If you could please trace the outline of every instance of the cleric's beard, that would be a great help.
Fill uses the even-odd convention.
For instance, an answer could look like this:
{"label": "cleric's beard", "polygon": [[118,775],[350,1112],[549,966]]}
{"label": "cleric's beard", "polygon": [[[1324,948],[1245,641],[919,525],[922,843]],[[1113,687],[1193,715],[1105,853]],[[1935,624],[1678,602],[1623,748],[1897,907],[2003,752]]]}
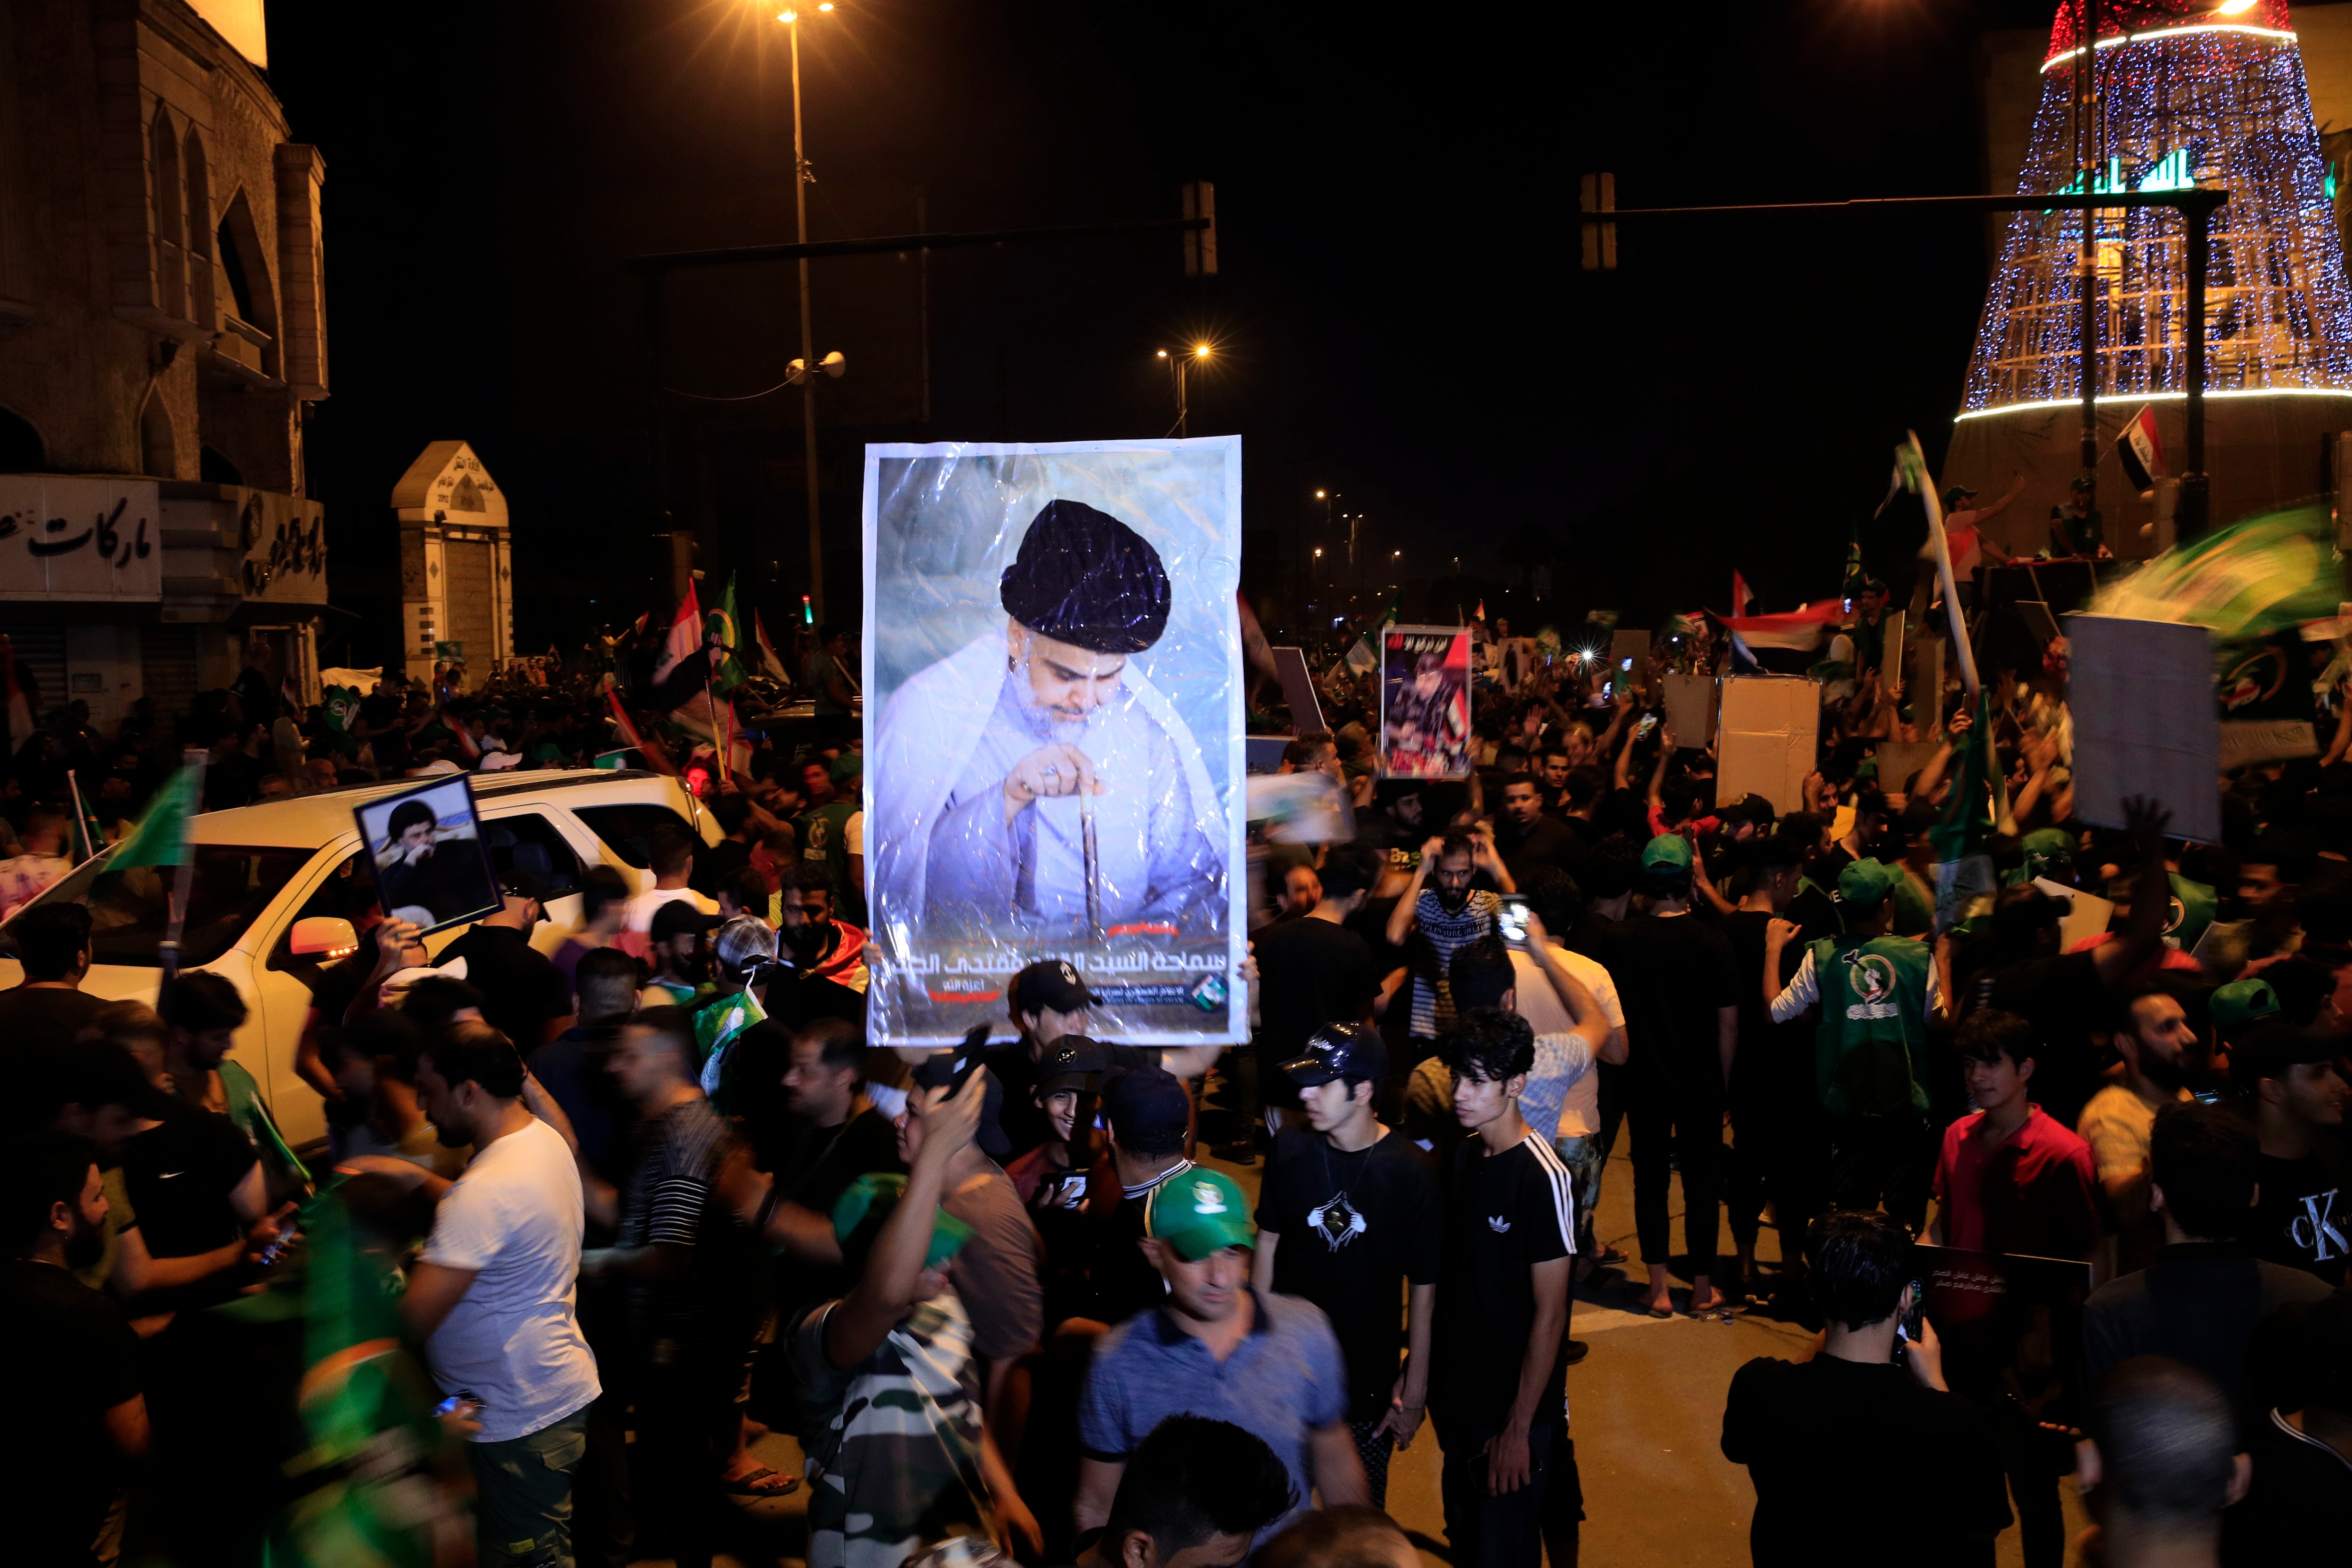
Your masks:
{"label": "cleric's beard", "polygon": [[1007,678],[1027,731],[1042,744],[1081,744],[1092,731],[1094,717],[1102,710],[1097,708],[1080,720],[1060,718],[1051,707],[1039,702],[1025,670],[1016,668]]}

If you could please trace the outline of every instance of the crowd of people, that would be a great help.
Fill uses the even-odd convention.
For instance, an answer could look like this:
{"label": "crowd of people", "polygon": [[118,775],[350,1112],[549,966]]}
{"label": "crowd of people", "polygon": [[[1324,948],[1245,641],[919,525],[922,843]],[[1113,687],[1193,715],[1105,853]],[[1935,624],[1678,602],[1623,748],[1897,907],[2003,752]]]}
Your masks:
{"label": "crowd of people", "polygon": [[[1574,1563],[1584,1500],[1568,1394],[1578,1291],[1661,1319],[1766,1312],[1816,1334],[1808,1356],[1746,1365],[1727,1390],[1721,1452],[1754,1477],[1756,1561],[1984,1563],[2012,1527],[2035,1568],[2064,1556],[2061,1477],[2074,1475],[2116,1564],[2191,1542],[2228,1563],[2304,1560],[2352,1529],[2352,1329],[2341,1184],[2352,935],[2352,771],[2333,758],[2252,766],[2224,780],[2224,840],[2182,844],[2158,801],[2105,829],[2074,816],[2063,661],[1995,678],[1982,705],[1882,681],[1884,589],[1864,585],[1801,804],[1721,795],[1713,738],[1673,732],[1661,678],[1720,659],[1705,626],[1676,628],[1640,672],[1556,660],[1482,687],[1466,778],[1381,779],[1373,685],[1338,668],[1281,767],[1331,775],[1353,818],[1339,841],[1252,847],[1253,1040],[1226,1051],[1102,1040],[1086,978],[1051,959],[1010,978],[994,1033],[945,1051],[868,1042],[861,746],[846,722],[728,758],[642,713],[625,744],[599,668],[518,669],[472,696],[385,686],[299,710],[260,661],[172,725],[136,710],[105,741],[69,706],[12,752],[0,892],[24,984],[0,995],[13,1257],[1,1313],[49,1430],[8,1482],[37,1562],[348,1562],[360,1538],[409,1541],[419,1561],[607,1564],[740,1550],[745,1507],[804,1488],[812,1564],[1410,1564],[1415,1548],[1383,1510],[1394,1454],[1433,1441],[1453,1562]],[[433,773],[642,761],[707,792],[719,838],[652,828],[646,889],[594,868],[561,943],[533,942],[546,903],[528,868],[497,864],[502,907],[429,958],[415,926],[358,909],[359,950],[312,967],[300,1071],[327,1101],[328,1149],[289,1148],[234,1046],[247,1004],[201,970],[166,979],[153,1006],[91,996],[89,911],[42,891],[131,819],[184,746],[205,749],[207,808]],[[1990,769],[2007,784],[1988,845],[1997,888],[1956,904],[1933,839]],[[1931,1316],[1948,1272],[1999,1270],[2032,1313],[2005,1334]],[[1629,1138],[1634,1259],[1594,1228],[1620,1133]],[[815,637],[827,717],[852,705],[841,637]],[[758,1458],[767,1431],[798,1439],[799,1477]]]}

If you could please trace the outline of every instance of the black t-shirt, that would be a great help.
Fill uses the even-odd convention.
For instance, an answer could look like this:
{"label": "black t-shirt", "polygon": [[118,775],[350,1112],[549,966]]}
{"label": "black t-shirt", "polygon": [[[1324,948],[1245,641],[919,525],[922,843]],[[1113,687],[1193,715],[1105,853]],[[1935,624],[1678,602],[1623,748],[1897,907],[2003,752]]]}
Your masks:
{"label": "black t-shirt", "polygon": [[2092,952],[2035,957],[2009,964],[1976,978],[1972,990],[1990,1006],[2022,1016],[2034,1026],[2043,1054],[2037,1061],[2032,1081],[2032,1100],[2069,1128],[2079,1121],[2082,1109],[2099,1086],[2099,1060],[2092,1032],[2105,1027],[2108,995]]}
{"label": "black t-shirt", "polygon": [[[1574,1215],[1570,1177],[1546,1141],[1532,1133],[1511,1149],[1490,1156],[1481,1138],[1466,1137],[1454,1152],[1446,1194],[1443,1263],[1438,1275],[1429,1401],[1435,1417],[1454,1427],[1499,1430],[1517,1395],[1519,1373],[1537,1315],[1532,1266],[1573,1254]],[[1556,1428],[1565,1424],[1564,1365],[1556,1359],[1534,1420]]]}
{"label": "black t-shirt", "polygon": [[[1723,932],[1689,916],[1643,915],[1621,922],[1611,935],[1609,970],[1617,986],[1632,1047],[1628,1065],[1639,1081],[1661,1088],[1701,1104],[1721,1104],[1727,1089],[1722,1077],[1717,1011],[1738,1004],[1741,992],[1733,949]],[[1760,955],[1748,989],[1760,991]]]}
{"label": "black t-shirt", "polygon": [[160,1259],[209,1252],[238,1238],[244,1231],[231,1205],[231,1194],[258,1157],[249,1141],[227,1117],[175,1100],[163,1108],[159,1126],[132,1135],[124,1143],[121,1160],[127,1189],[150,1255]]}
{"label": "black t-shirt", "polygon": [[1282,1238],[1275,1253],[1273,1289],[1312,1301],[1328,1315],[1347,1362],[1352,1421],[1375,1420],[1387,1410],[1403,1345],[1402,1294],[1404,1284],[1435,1284],[1442,1261],[1441,1211],[1434,1166],[1402,1131],[1390,1131],[1371,1147],[1351,1152],[1332,1149],[1324,1136],[1304,1127],[1286,1130],[1278,1137],[1255,1217],[1259,1227]]}
{"label": "black t-shirt", "polygon": [[484,1020],[505,1035],[520,1052],[530,1053],[544,1040],[548,1024],[572,1013],[571,988],[552,962],[531,947],[527,933],[512,928],[477,924],[444,949],[436,962],[445,964],[458,957],[467,961],[467,982],[484,993]]}
{"label": "black t-shirt", "polygon": [[[1739,1041],[1729,1089],[1733,1110],[1776,1114],[1817,1104],[1812,1031],[1801,1019],[1772,1024],[1763,1000],[1763,968],[1769,923],[1777,917],[1763,911],[1734,910],[1717,924],[1731,946],[1739,996]],[[1778,984],[1784,986],[1802,962],[1802,948],[1793,942],[1783,947]]]}
{"label": "black t-shirt", "polygon": [[2289,1428],[2276,1415],[2266,1410],[2245,1445],[2253,1474],[2245,1499],[2223,1513],[2221,1560],[2225,1568],[2268,1568],[2339,1561],[2352,1534],[2352,1468],[2339,1454]]}
{"label": "black t-shirt", "polygon": [[2011,1522],[2005,1476],[1983,1416],[1956,1395],[1924,1388],[1901,1366],[1862,1364],[1819,1353],[1804,1363],[1759,1357],[1736,1373],[1727,1396],[1720,1447],[1727,1459],[1748,1466],[1757,1498],[1749,1542],[1756,1568],[1867,1562],[1921,1565],[1990,1565],[1993,1536]]}
{"label": "black t-shirt", "polygon": [[751,863],[751,845],[731,838],[723,838],[714,846],[696,845],[689,885],[694,890],[714,898],[718,887],[730,874]]}
{"label": "black t-shirt", "polygon": [[796,970],[778,967],[766,970],[761,1000],[768,1018],[794,1032],[819,1019],[836,1018],[864,1027],[866,997],[863,993],[833,980]]}
{"label": "black t-shirt", "polygon": [[1527,872],[1540,864],[1573,873],[1574,863],[1580,859],[1581,845],[1576,837],[1555,817],[1539,815],[1533,823],[1521,829],[1505,818],[1496,823],[1496,846],[1515,882],[1523,880]]}
{"label": "black t-shirt", "polygon": [[[868,1106],[837,1127],[823,1127],[805,1121],[772,1174],[777,1190],[793,1201],[829,1219],[835,1205],[848,1186],[864,1174],[906,1170],[897,1154],[896,1127],[877,1108]],[[782,1273],[778,1304],[788,1319],[793,1309],[844,1294],[854,1282],[842,1268],[810,1264],[793,1266]]]}
{"label": "black t-shirt", "polygon": [[68,1091],[69,1056],[76,1035],[106,1003],[100,998],[67,987],[20,985],[0,992],[0,1072],[8,1085],[8,1105],[0,1119],[9,1128],[28,1131],[47,1123]]}
{"label": "black t-shirt", "polygon": [[10,1347],[9,1399],[35,1426],[26,1427],[16,1458],[0,1469],[0,1508],[6,1509],[11,1558],[25,1563],[86,1563],[121,1476],[121,1458],[104,1426],[104,1414],[142,1393],[138,1373],[139,1342],[112,1302],[54,1264],[12,1259],[0,1264],[0,1342]]}
{"label": "black t-shirt", "polygon": [[2317,1148],[2298,1161],[2263,1155],[2258,1160],[2259,1192],[2247,1233],[2257,1258],[2303,1270],[2339,1289],[2346,1285],[2347,1247],[2352,1247],[2352,1217],[2343,1195],[2343,1169],[2333,1154]]}
{"label": "black t-shirt", "polygon": [[1262,929],[1254,938],[1264,1000],[1259,1044],[1268,1059],[1278,1062],[1297,1056],[1313,1032],[1329,1024],[1356,1022],[1363,1017],[1379,987],[1371,951],[1362,937],[1339,924],[1309,916]]}

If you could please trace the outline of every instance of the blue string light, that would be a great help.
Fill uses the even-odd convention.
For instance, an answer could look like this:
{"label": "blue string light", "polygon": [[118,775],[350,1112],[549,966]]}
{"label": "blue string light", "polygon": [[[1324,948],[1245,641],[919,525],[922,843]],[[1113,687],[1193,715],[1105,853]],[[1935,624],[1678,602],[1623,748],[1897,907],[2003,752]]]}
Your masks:
{"label": "blue string light", "polygon": [[[2207,383],[2214,391],[2352,389],[2352,304],[2333,206],[2333,173],[2322,153],[2298,46],[2293,38],[2249,31],[2168,32],[2105,43],[2095,54],[2104,165],[2090,182],[2097,192],[2222,186],[2231,194],[2212,221],[2209,275]],[[1969,413],[2075,399],[2080,390],[2083,212],[2020,212],[2010,218],[1970,365],[1963,404]],[[2100,210],[2089,216],[2101,303],[2097,384],[2106,398],[2184,390],[2185,244],[2182,217],[2170,208]],[[2067,194],[2082,189],[2069,113],[2075,76],[2071,58],[2048,68],[2018,194]]]}

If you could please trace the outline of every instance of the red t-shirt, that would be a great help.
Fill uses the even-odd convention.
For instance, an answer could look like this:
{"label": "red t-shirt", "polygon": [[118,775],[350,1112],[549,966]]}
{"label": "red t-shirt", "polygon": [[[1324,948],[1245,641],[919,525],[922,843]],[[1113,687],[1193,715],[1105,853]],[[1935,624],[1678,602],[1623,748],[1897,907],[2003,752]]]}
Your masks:
{"label": "red t-shirt", "polygon": [[2089,1147],[2080,1137],[2034,1105],[2019,1132],[1989,1150],[1982,1136],[1983,1112],[1973,1112],[1947,1128],[1933,1188],[1942,1206],[1946,1245],[1964,1249],[2066,1258],[2088,1258],[2098,1231],[2095,1164]]}

